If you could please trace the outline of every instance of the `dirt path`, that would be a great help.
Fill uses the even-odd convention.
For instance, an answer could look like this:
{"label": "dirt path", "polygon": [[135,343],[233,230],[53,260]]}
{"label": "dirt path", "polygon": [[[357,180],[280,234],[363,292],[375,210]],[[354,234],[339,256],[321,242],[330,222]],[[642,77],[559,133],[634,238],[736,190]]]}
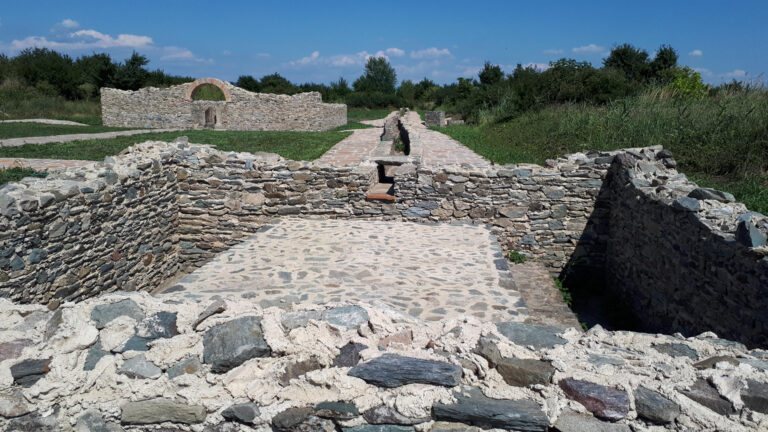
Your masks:
{"label": "dirt path", "polygon": [[45,119],[14,119],[12,120],[4,120],[0,121],[0,124],[5,123],[35,123],[55,125],[82,126],[90,126],[83,123],[65,120]]}
{"label": "dirt path", "polygon": [[165,132],[173,132],[183,130],[176,128],[170,128],[168,129],[147,129],[107,132],[86,134],[74,134],[32,137],[13,138],[0,140],[0,147],[13,147],[28,144],[40,144],[59,143],[83,140],[102,139],[109,139],[121,136],[128,136],[142,134]]}

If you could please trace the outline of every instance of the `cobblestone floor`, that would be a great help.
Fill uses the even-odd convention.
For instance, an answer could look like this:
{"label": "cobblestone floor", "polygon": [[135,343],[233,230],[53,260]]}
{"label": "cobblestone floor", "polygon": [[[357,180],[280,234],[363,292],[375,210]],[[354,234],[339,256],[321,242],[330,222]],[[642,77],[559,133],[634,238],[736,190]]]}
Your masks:
{"label": "cobblestone floor", "polygon": [[211,296],[234,294],[257,301],[264,306],[288,306],[293,303],[320,303],[338,301],[380,301],[414,316],[429,320],[465,315],[472,315],[494,321],[523,321],[528,315],[524,302],[512,282],[508,268],[495,239],[487,227],[478,225],[422,224],[402,222],[331,220],[284,218],[267,226],[244,242],[220,254],[213,260],[157,295],[162,297],[177,296],[203,300]]}
{"label": "cobblestone floor", "polygon": [[318,161],[329,163],[335,166],[350,166],[358,164],[364,159],[372,155],[380,142],[380,138],[383,131],[379,126],[374,128],[360,129],[353,130],[353,134],[338,143],[326,152]]}
{"label": "cobblestone floor", "polygon": [[26,167],[34,169],[38,171],[54,171],[74,167],[79,167],[94,163],[93,161],[73,160],[45,159],[17,158],[0,158],[0,168],[17,167]]}

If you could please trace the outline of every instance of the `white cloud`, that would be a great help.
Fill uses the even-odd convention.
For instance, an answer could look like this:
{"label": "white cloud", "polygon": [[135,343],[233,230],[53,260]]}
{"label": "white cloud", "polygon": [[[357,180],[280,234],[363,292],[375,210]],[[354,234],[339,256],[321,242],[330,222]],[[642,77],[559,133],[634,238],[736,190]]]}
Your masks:
{"label": "white cloud", "polygon": [[175,46],[159,46],[155,45],[152,37],[144,35],[126,34],[120,34],[114,36],[92,29],[73,30],[79,27],[79,23],[71,19],[66,19],[53,26],[50,38],[43,36],[29,36],[25,38],[13,40],[8,44],[0,45],[0,48],[11,50],[21,50],[29,48],[48,48],[63,51],[79,51],[106,50],[118,48],[128,48],[138,50],[145,54],[152,55],[158,55],[160,60],[205,63],[213,63],[213,59],[206,59],[198,57],[188,49]]}
{"label": "white cloud", "polygon": [[713,75],[713,74],[709,69],[705,68],[693,68],[693,70],[701,75],[703,76],[701,77],[709,77]]}
{"label": "white cloud", "polygon": [[572,48],[573,53],[586,54],[596,54],[605,53],[607,50],[603,47],[593,43],[591,44]]}
{"label": "white cloud", "polygon": [[330,58],[330,64],[333,66],[341,67],[354,65],[359,62],[359,58],[353,55],[338,55]]}
{"label": "white cloud", "polygon": [[545,71],[550,68],[550,65],[545,63],[528,63],[523,65],[524,68],[532,68],[539,72],[541,72]]}
{"label": "white cloud", "polygon": [[544,50],[543,53],[549,55],[554,55],[563,54],[564,52],[564,50],[560,49],[546,49],[548,50]]}
{"label": "white cloud", "polygon": [[460,75],[463,77],[472,77],[477,75],[482,69],[483,68],[477,67],[468,67],[461,71]]}
{"label": "white cloud", "polygon": [[91,38],[90,42],[95,47],[101,48],[122,47],[132,47],[136,48],[145,47],[153,43],[152,37],[138,35],[126,34],[119,34],[116,39],[108,35],[94,30],[80,30],[69,35],[75,38],[80,37],[86,39]]}
{"label": "white cloud", "polygon": [[414,59],[421,59],[438,58],[446,56],[451,56],[451,52],[447,48],[441,49],[434,47],[429,48],[416,51],[411,51],[410,57]]}
{"label": "white cloud", "polygon": [[393,47],[391,48],[387,48],[387,49],[383,51],[388,55],[394,57],[400,57],[404,55],[405,51],[401,49]]}
{"label": "white cloud", "polygon": [[65,19],[58,24],[63,28],[72,29],[80,27],[78,22],[71,19]]}
{"label": "white cloud", "polygon": [[725,74],[723,75],[730,78],[742,78],[746,77],[746,71],[738,69],[736,69],[732,71]]}
{"label": "white cloud", "polygon": [[304,65],[316,62],[319,58],[320,54],[319,51],[314,51],[308,56],[295,61],[296,64]]}
{"label": "white cloud", "polygon": [[195,56],[191,50],[184,48],[172,46],[164,47],[162,48],[163,54],[160,58],[161,60],[172,61],[191,61],[201,63],[213,63],[213,59],[205,59]]}
{"label": "white cloud", "polygon": [[703,54],[702,50],[696,49],[688,53],[689,56],[702,56]]}

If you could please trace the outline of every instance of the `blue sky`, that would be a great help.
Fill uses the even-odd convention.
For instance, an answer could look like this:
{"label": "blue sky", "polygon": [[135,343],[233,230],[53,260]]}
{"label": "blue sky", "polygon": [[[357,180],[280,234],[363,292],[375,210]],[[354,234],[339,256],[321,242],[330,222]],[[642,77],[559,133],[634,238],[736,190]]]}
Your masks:
{"label": "blue sky", "polygon": [[245,73],[257,77],[276,72],[295,82],[329,82],[343,76],[351,82],[362,73],[367,56],[386,56],[397,71],[399,80],[429,78],[440,83],[453,82],[458,76],[472,77],[487,59],[510,73],[517,63],[543,65],[564,56],[599,64],[613,45],[629,42],[652,53],[660,44],[670,44],[680,53],[680,62],[699,70],[706,82],[715,83],[735,79],[765,81],[768,70],[768,2],[762,1],[549,1],[528,2],[506,1],[419,1],[397,2],[327,1],[184,1],[176,0],[22,1],[4,0],[0,13],[0,52],[11,55],[28,46],[48,47],[75,56],[103,51],[122,61],[135,50],[150,57],[150,67],[164,69],[167,73],[232,80]]}

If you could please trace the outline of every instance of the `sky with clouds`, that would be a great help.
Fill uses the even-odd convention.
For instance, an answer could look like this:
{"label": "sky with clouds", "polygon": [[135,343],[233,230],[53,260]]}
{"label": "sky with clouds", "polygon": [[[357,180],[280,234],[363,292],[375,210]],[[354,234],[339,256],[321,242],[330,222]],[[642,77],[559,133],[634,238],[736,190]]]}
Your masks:
{"label": "sky with clouds", "polygon": [[694,3],[647,0],[639,2],[593,0],[589,2],[558,1],[540,2],[483,1],[471,3],[448,0],[388,4],[345,0],[280,2],[168,0],[94,1],[30,1],[5,3],[0,10],[0,52],[11,56],[28,47],[46,47],[75,56],[104,52],[121,61],[136,51],[150,58],[150,66],[174,74],[235,80],[240,75],[260,76],[276,72],[295,82],[329,82],[344,76],[350,82],[362,74],[365,61],[370,56],[386,57],[396,70],[399,80],[428,78],[439,83],[453,82],[458,77],[474,77],[485,61],[500,65],[508,73],[519,63],[545,69],[549,62],[566,56],[599,65],[613,46],[627,41],[652,53],[662,44],[670,44],[679,52],[680,62],[699,71],[707,82],[716,83],[738,79],[766,81],[768,34],[768,1],[749,0],[727,3],[703,0]]}

